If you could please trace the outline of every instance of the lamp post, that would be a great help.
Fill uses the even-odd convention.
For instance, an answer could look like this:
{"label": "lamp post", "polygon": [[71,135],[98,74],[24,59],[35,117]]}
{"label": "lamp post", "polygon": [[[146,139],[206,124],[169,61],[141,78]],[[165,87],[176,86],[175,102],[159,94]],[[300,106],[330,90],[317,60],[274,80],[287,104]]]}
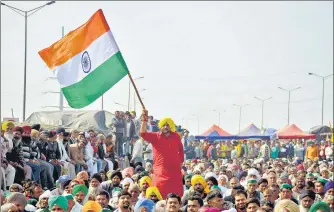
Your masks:
{"label": "lamp post", "polygon": [[198,136],[199,134],[199,121],[200,123],[199,119],[199,115],[194,114],[192,115],[197,117],[197,126]]}
{"label": "lamp post", "polygon": [[218,113],[218,126],[220,126],[220,112],[214,109],[212,110],[217,113]]}
{"label": "lamp post", "polygon": [[25,18],[25,48],[24,65],[24,83],[23,102],[23,121],[25,121],[26,102],[26,80],[27,62],[27,21],[28,17],[32,15],[38,11],[46,6],[47,6],[51,5],[55,3],[55,1],[51,1],[43,5],[32,9],[27,11],[22,10],[15,7],[13,7],[2,2],[1,1],[1,6],[5,6],[17,13]]}
{"label": "lamp post", "polygon": [[264,103],[267,99],[268,100],[273,98],[271,97],[264,99],[262,99],[258,97],[255,96],[254,98],[262,102],[262,112],[261,125],[261,129],[263,129],[263,125],[264,115]]}
{"label": "lamp post", "polygon": [[284,91],[288,92],[288,126],[290,122],[290,102],[291,92],[292,92],[301,88],[302,87],[298,87],[290,90],[282,88],[283,87],[277,87],[280,89]]}
{"label": "lamp post", "polygon": [[[129,85],[128,92],[128,111],[130,111],[130,99],[131,85],[131,81],[129,78],[129,83],[128,87]],[[145,77],[143,76],[139,77],[133,79],[134,81],[137,80],[142,79]]]}
{"label": "lamp post", "polygon": [[239,132],[240,134],[241,124],[241,113],[242,115],[241,111],[242,113],[242,108],[248,106],[249,104],[242,105],[232,104],[235,106],[239,107]]}
{"label": "lamp post", "polygon": [[323,126],[324,122],[324,99],[325,87],[324,89],[325,84],[325,80],[330,77],[334,75],[332,74],[325,76],[321,76],[317,74],[313,73],[309,73],[309,75],[312,75],[318,77],[322,79],[322,109],[321,122]]}

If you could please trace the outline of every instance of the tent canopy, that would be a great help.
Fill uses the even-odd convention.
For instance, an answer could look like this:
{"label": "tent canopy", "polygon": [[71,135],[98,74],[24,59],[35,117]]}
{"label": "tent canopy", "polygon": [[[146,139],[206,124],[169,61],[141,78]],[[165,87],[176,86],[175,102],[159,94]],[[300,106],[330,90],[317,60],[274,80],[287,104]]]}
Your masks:
{"label": "tent canopy", "polygon": [[42,125],[60,126],[66,128],[81,130],[93,129],[94,130],[106,133],[110,131],[107,127],[111,124],[112,118],[115,116],[111,113],[106,111],[43,111],[41,112],[34,112],[27,118],[25,122],[29,124],[34,124],[38,123]]}
{"label": "tent canopy", "polygon": [[326,138],[326,136],[328,136],[332,134],[332,131],[330,127],[325,125],[317,125],[319,126],[312,127],[309,131],[310,134],[315,134],[316,136],[316,140],[320,141],[321,140],[325,140]]}
{"label": "tent canopy", "polygon": [[241,136],[250,136],[263,135],[260,129],[252,123],[253,124],[251,124],[245,129],[238,134],[236,135]]}
{"label": "tent canopy", "polygon": [[276,137],[276,132],[277,130],[273,128],[266,128],[263,133],[263,135],[270,136],[271,139],[275,139]]}
{"label": "tent canopy", "polygon": [[214,125],[211,127],[199,136],[231,136],[231,134],[226,131],[222,129],[218,126],[216,125]]}
{"label": "tent canopy", "polygon": [[281,139],[302,139],[300,138],[309,139],[314,139],[316,136],[313,134],[309,134],[304,132],[298,127],[294,124],[291,124],[281,129],[276,132],[278,138]]}

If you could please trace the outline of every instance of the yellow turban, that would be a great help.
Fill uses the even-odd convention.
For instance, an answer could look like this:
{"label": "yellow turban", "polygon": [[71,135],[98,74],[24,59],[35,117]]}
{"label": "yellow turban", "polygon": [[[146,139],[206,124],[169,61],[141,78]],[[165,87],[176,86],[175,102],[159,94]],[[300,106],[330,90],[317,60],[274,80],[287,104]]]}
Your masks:
{"label": "yellow turban", "polygon": [[274,212],[280,212],[284,209],[288,209],[291,212],[299,212],[299,206],[294,202],[290,200],[286,199],[282,200],[281,200],[275,205]]}
{"label": "yellow turban", "polygon": [[200,183],[204,188],[204,192],[207,193],[211,192],[210,191],[210,190],[205,180],[202,176],[198,175],[194,175],[191,179],[191,185],[194,187],[196,183]]}
{"label": "yellow turban", "polygon": [[139,185],[141,189],[144,182],[145,184],[145,182],[148,183],[149,187],[153,186],[152,185],[152,181],[150,177],[146,176],[142,177],[139,181]]}
{"label": "yellow turban", "polygon": [[9,127],[15,128],[14,127],[14,123],[10,121],[7,121],[3,123],[2,126],[2,131],[4,131]]}
{"label": "yellow turban", "polygon": [[81,211],[84,212],[100,212],[102,209],[101,205],[98,202],[94,201],[90,201],[92,200],[88,201],[83,205],[83,206]]}
{"label": "yellow turban", "polygon": [[32,129],[31,134],[31,136],[38,136],[39,135],[39,131],[38,131],[34,129]]}
{"label": "yellow turban", "polygon": [[174,121],[170,118],[162,118],[164,119],[160,120],[158,125],[160,129],[167,123],[169,126],[172,132],[176,132],[176,127]]}
{"label": "yellow turban", "polygon": [[163,199],[160,193],[158,188],[156,187],[149,187],[146,191],[146,198],[149,199],[150,197],[150,195],[155,194],[159,200],[162,200]]}

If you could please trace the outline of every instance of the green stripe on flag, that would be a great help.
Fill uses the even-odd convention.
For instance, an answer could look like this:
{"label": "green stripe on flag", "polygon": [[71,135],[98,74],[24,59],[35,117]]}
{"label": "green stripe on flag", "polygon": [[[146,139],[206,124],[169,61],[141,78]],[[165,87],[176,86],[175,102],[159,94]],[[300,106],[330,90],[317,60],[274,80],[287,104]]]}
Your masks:
{"label": "green stripe on flag", "polygon": [[98,67],[80,81],[72,85],[62,88],[63,93],[68,102],[69,106],[73,108],[82,108],[92,103],[101,96],[125,76],[129,73],[125,62],[120,51],[111,57]]}

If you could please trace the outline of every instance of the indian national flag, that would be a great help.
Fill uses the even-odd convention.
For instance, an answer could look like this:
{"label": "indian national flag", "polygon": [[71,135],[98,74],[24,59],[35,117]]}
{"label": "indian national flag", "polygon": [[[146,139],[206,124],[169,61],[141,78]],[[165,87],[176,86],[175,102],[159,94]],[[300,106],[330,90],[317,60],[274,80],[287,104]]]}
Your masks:
{"label": "indian national flag", "polygon": [[51,46],[40,51],[39,54],[50,69],[54,71],[56,77],[61,86],[63,93],[67,100],[69,105],[73,108],[82,108],[92,103],[101,96],[125,76],[128,74],[128,69],[120,51],[115,41],[112,33],[101,9],[100,9],[83,25],[68,34],[60,40],[51,45]]}

